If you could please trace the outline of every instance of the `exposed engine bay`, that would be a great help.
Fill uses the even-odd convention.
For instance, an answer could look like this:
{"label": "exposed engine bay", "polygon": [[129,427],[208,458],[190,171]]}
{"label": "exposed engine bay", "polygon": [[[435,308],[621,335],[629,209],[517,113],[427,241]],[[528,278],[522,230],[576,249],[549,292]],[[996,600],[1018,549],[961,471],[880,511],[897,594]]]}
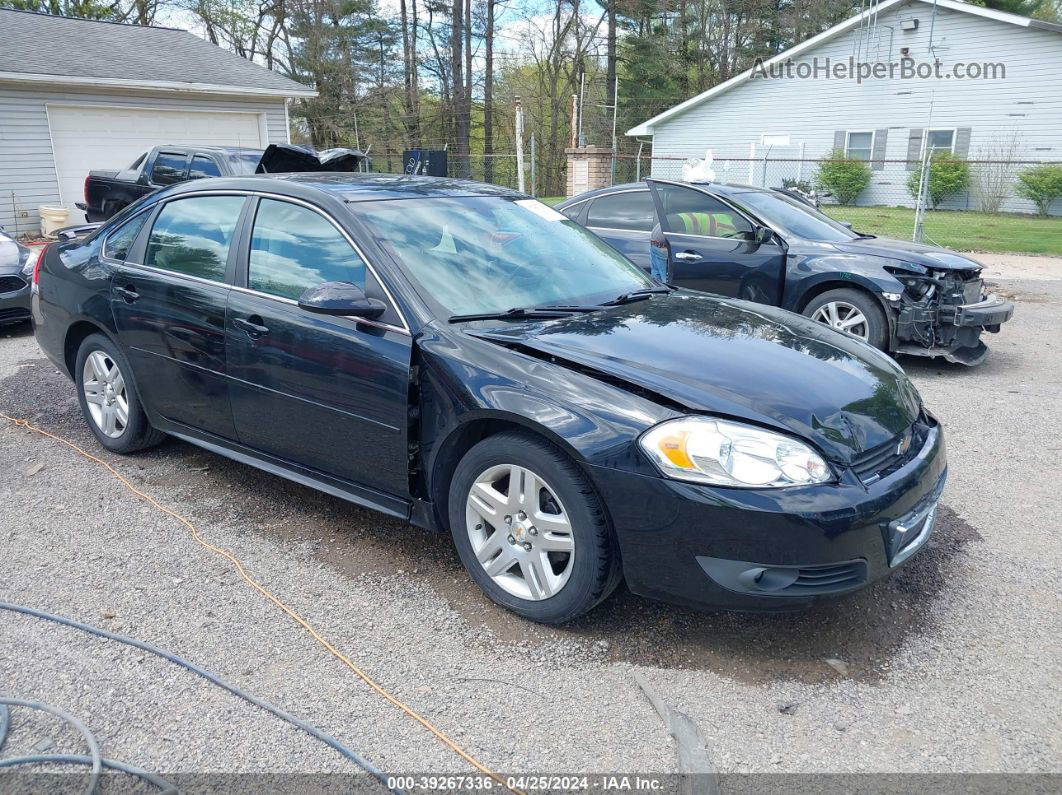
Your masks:
{"label": "exposed engine bay", "polygon": [[925,356],[942,356],[950,361],[968,365],[978,365],[986,356],[988,348],[980,339],[982,331],[996,333],[1013,314],[1013,304],[987,292],[979,268],[965,270],[941,270],[927,269],[924,274],[907,273],[895,275],[904,286],[904,291],[894,303],[898,309],[894,329],[897,352]]}

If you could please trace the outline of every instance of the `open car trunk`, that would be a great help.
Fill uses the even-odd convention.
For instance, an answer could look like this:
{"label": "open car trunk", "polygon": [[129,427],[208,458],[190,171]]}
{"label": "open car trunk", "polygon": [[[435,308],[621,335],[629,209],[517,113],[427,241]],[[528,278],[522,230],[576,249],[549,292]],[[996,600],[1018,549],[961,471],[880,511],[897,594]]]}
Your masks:
{"label": "open car trunk", "polygon": [[352,172],[360,170],[363,164],[368,164],[368,156],[359,150],[346,148],[334,148],[315,153],[307,148],[290,144],[270,144],[265,150],[254,173],[333,172]]}

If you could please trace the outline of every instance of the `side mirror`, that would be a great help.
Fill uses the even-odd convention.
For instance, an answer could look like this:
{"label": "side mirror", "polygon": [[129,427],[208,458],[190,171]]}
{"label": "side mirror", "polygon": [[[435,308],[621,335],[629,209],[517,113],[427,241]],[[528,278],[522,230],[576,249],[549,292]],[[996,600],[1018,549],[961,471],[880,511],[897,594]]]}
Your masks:
{"label": "side mirror", "polygon": [[299,298],[298,305],[303,310],[314,313],[337,316],[349,316],[375,320],[384,313],[386,306],[382,301],[367,297],[361,288],[350,282],[323,282],[306,290]]}
{"label": "side mirror", "polygon": [[839,221],[840,224],[844,227],[851,231],[854,231],[852,223],[847,221]]}
{"label": "side mirror", "polygon": [[766,244],[772,240],[774,233],[770,228],[763,226],[755,226],[752,237],[754,242],[758,245]]}

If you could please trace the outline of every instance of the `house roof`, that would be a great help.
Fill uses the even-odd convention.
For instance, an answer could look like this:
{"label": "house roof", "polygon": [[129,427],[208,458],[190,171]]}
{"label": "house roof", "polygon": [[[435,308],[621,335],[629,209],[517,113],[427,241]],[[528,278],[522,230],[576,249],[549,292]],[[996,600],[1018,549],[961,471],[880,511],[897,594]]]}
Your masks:
{"label": "house roof", "polygon": [[218,47],[184,30],[113,23],[10,10],[0,8],[0,29],[3,33],[3,44],[0,48],[0,81],[7,81],[223,94],[289,97],[317,96],[313,89]]}
{"label": "house roof", "polygon": [[[789,49],[763,62],[764,69],[776,63],[783,63],[857,27],[871,16],[880,14],[894,7],[911,2],[920,2],[946,9],[963,12],[1022,27],[1062,32],[1062,25],[1034,19],[953,0],[882,0],[876,4],[872,2],[866,10]],[[753,75],[755,69],[750,69],[657,115],[627,131],[627,136],[651,135],[655,126],[694,107],[742,84]]]}

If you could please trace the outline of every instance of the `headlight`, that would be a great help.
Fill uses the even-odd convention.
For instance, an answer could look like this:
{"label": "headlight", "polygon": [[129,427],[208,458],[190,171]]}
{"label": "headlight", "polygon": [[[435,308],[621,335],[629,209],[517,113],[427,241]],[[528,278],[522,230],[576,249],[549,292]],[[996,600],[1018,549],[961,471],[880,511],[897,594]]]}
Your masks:
{"label": "headlight", "polygon": [[653,428],[641,437],[640,444],[664,475],[678,479],[725,486],[754,487],[779,487],[820,483],[831,479],[831,473],[825,461],[810,447],[796,439],[752,426],[704,417],[688,417],[665,422]]}

